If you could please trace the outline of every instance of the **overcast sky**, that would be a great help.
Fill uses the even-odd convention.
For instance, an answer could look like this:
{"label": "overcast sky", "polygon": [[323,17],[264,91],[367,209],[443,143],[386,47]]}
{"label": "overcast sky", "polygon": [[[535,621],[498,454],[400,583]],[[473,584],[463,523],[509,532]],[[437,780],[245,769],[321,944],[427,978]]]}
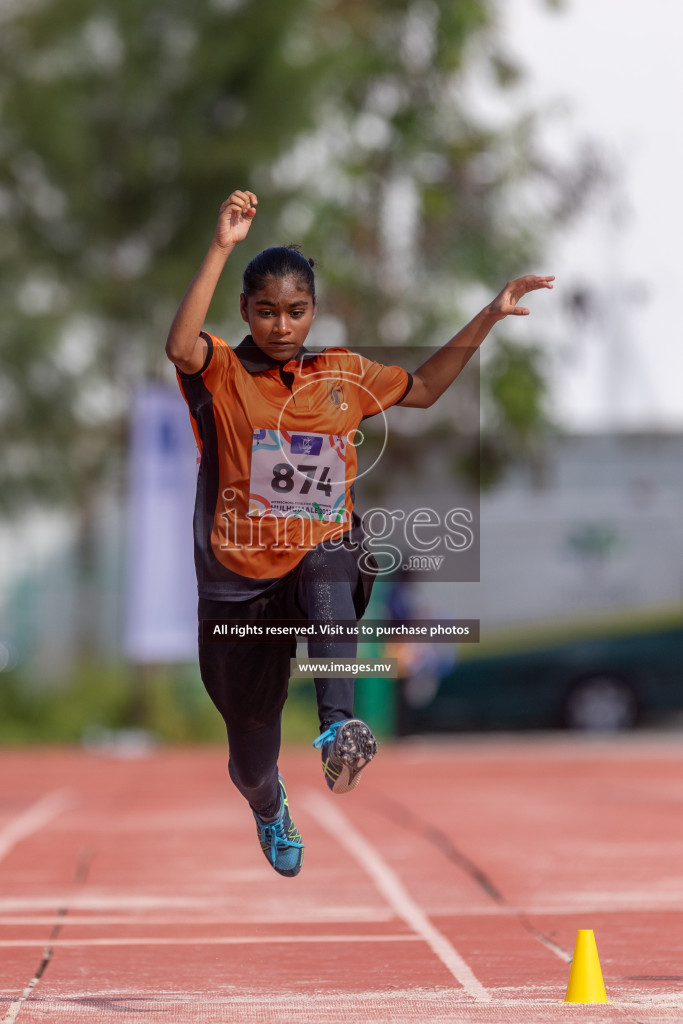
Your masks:
{"label": "overcast sky", "polygon": [[[568,152],[576,142],[590,137],[603,146],[606,155],[619,174],[620,183],[612,198],[606,196],[554,247],[548,270],[558,278],[552,314],[546,313],[548,304],[535,303],[536,325],[550,328],[555,340],[554,381],[556,401],[564,425],[581,429],[608,427],[683,429],[683,359],[679,318],[683,263],[681,233],[681,173],[683,146],[679,115],[683,85],[683,7],[675,0],[651,0],[647,5],[630,0],[567,0],[564,13],[548,13],[541,0],[504,0],[500,7],[508,46],[526,68],[529,79],[522,94],[538,104],[566,97],[570,111],[564,118],[548,117],[546,140],[554,150]],[[559,300],[561,287],[588,281],[598,284],[605,301],[602,328],[584,332],[572,324]]]}

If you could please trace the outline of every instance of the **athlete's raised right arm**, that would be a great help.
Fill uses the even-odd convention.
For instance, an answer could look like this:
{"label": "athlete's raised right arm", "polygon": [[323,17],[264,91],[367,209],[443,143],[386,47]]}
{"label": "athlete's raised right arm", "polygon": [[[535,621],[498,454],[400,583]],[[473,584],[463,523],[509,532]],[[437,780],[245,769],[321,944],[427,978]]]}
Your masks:
{"label": "athlete's raised right arm", "polygon": [[181,372],[189,374],[198,372],[204,364],[207,348],[206,343],[200,335],[216,287],[227,259],[235,246],[246,237],[256,211],[257,199],[253,192],[236,190],[221,206],[214,236],[204,259],[181,302],[170,329],[166,344],[166,354]]}

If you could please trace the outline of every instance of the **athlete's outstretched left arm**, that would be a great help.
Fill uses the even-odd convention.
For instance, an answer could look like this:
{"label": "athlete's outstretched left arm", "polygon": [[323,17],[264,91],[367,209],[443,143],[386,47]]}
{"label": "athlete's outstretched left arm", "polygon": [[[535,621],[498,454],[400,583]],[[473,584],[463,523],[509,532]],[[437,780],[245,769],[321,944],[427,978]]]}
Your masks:
{"label": "athlete's outstretched left arm", "polygon": [[553,289],[554,276],[543,276],[527,275],[507,283],[498,296],[449,341],[413,373],[413,384],[406,398],[401,402],[400,406],[424,408],[431,406],[445,391],[458,375],[476,350],[482,343],[496,323],[509,315],[525,316],[530,314],[530,309],[517,305],[525,294],[542,288]]}

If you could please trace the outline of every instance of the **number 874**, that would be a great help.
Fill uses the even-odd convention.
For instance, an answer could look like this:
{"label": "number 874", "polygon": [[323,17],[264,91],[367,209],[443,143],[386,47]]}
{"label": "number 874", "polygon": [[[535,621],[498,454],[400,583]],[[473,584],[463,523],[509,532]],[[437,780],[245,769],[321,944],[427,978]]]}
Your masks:
{"label": "number 874", "polygon": [[[329,466],[323,466],[319,479],[315,482],[316,465],[296,465],[296,471],[303,476],[299,490],[299,494],[308,494],[314,482],[317,490],[323,491],[328,498],[331,494],[331,484],[326,482],[329,475]],[[294,478],[295,467],[288,463],[280,462],[273,467],[273,476],[271,480],[271,488],[276,491],[289,494],[294,488]]]}

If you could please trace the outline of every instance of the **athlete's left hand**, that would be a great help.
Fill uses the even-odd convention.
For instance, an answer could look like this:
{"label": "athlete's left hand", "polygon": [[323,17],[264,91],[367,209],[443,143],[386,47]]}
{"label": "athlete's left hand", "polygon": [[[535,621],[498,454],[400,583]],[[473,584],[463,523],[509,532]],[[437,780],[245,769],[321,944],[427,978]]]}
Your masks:
{"label": "athlete's left hand", "polygon": [[544,288],[553,289],[554,275],[544,276],[527,275],[508,282],[488,308],[488,312],[500,320],[508,315],[529,315],[530,309],[517,305],[521,298],[529,292]]}

